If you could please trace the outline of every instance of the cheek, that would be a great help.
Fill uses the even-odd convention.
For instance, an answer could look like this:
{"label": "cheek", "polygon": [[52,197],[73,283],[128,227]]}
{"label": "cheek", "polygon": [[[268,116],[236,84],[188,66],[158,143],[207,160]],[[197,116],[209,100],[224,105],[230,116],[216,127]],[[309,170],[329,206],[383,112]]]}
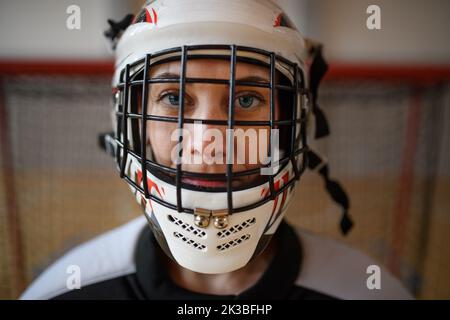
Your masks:
{"label": "cheek", "polygon": [[171,137],[172,133],[175,128],[173,124],[153,121],[149,121],[147,129],[147,142],[151,145],[156,162],[167,166],[171,166],[171,152],[172,148],[176,146],[176,141],[171,141]]}
{"label": "cheek", "polygon": [[[264,126],[257,126],[259,127],[245,128],[241,127],[241,129],[246,130],[251,130],[256,132],[256,141],[251,142],[246,139],[244,145],[239,145],[238,141],[235,140],[236,145],[236,149],[242,147],[245,152],[245,156],[246,162],[245,166],[247,169],[251,169],[259,167],[262,165],[268,154],[270,135],[270,127]],[[256,159],[256,164],[254,161],[250,161],[250,159]]]}
{"label": "cheek", "polygon": [[279,98],[278,91],[275,95],[275,120],[282,120],[281,117],[281,112],[280,107],[281,107],[279,102]]}

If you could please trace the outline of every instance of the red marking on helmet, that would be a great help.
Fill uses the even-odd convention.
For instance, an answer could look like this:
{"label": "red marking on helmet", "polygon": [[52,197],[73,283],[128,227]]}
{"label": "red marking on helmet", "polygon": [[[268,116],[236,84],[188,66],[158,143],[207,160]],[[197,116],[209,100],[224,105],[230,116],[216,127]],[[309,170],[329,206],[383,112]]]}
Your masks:
{"label": "red marking on helmet", "polygon": [[[153,188],[159,196],[161,199],[162,197],[162,196],[158,186],[154,181],[147,177],[147,181],[148,191],[151,195],[152,193]],[[141,184],[143,179],[142,175],[142,171],[138,170],[137,173],[138,182],[139,186]],[[152,203],[150,199],[149,198],[149,203],[152,210],[153,212]],[[162,190],[162,187],[161,188]]]}
{"label": "red marking on helmet", "polygon": [[[275,191],[279,190],[280,188],[280,184],[281,180],[283,181],[283,185],[286,185],[288,182],[289,172],[286,172],[282,177],[282,178],[278,180],[274,183],[274,187]],[[278,197],[280,196],[276,196],[275,200],[274,198],[274,203],[270,219],[269,220],[270,222],[272,218],[276,209],[278,202]],[[280,208],[278,211],[279,213],[281,209],[282,210],[283,207],[286,199],[287,191],[288,190],[284,190],[283,192],[283,196],[281,202]]]}
{"label": "red marking on helmet", "polygon": [[142,181],[142,171],[138,170],[137,173],[137,179],[139,185]]}
{"label": "red marking on helmet", "polygon": [[273,26],[275,27],[279,27],[281,25],[282,15],[281,13],[275,18]]}
{"label": "red marking on helmet", "polygon": [[[274,203],[273,208],[269,222],[271,220],[277,206],[278,202],[278,194],[274,200]],[[280,181],[281,180],[277,180],[274,184],[274,190],[277,191],[279,189]]]}
{"label": "red marking on helmet", "polygon": [[268,189],[263,188],[261,193],[261,197],[267,197],[269,195],[270,191],[269,187]]}
{"label": "red marking on helmet", "polygon": [[278,196],[276,196],[275,200],[274,198],[274,203],[270,219],[268,220],[271,221],[273,216],[278,203]]}
{"label": "red marking on helmet", "polygon": [[157,14],[153,8],[152,9],[152,10],[154,18],[154,24],[156,25],[157,24],[157,20],[158,20]]}
{"label": "red marking on helmet", "polygon": [[146,17],[145,22],[151,23],[153,22],[150,14],[148,10],[146,9],[145,8],[145,13]]}
{"label": "red marking on helmet", "polygon": [[[285,203],[285,202],[287,195],[287,188],[284,192],[283,190],[283,195],[280,207],[280,211],[282,209]],[[289,172],[287,172],[283,175],[282,180],[283,178],[283,183],[285,186],[288,182],[288,180]]]}

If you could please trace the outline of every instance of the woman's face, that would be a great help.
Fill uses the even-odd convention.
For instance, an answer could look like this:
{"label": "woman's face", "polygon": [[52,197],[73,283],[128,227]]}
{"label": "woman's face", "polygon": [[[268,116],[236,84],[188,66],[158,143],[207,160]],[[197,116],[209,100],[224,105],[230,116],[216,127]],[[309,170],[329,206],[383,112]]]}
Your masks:
{"label": "woman's face", "polygon": [[[203,173],[225,173],[227,160],[226,125],[220,125],[184,123],[183,138],[183,145],[182,170]],[[185,83],[185,97],[184,118],[207,120],[222,120],[227,121],[229,104],[229,86],[224,84],[198,83]],[[269,148],[270,126],[243,126],[235,125],[233,133],[234,139],[233,172],[237,172],[261,167]],[[241,86],[235,85],[235,121],[270,121],[270,92],[268,88]],[[177,135],[177,123],[147,120],[147,138],[152,148],[155,162],[174,168],[176,167]],[[158,83],[149,85],[148,102],[148,114],[157,116],[178,117],[180,95],[178,83]],[[230,62],[224,60],[199,59],[187,61],[186,78],[230,79]],[[269,83],[269,68],[238,62],[236,66],[236,80],[255,82]],[[150,78],[180,79],[180,61],[174,61],[151,67]],[[212,181],[204,179],[184,178],[182,182],[205,187],[226,187],[226,181]],[[233,179],[233,186],[238,186],[256,181],[260,176],[259,174]],[[278,98],[275,92],[275,119],[278,119]]]}

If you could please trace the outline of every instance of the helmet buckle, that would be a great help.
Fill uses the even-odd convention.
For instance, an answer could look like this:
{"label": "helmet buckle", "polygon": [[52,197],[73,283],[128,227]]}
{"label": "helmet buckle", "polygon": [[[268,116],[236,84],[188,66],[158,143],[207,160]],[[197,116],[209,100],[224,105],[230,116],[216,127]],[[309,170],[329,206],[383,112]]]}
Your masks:
{"label": "helmet buckle", "polygon": [[195,208],[194,213],[194,222],[197,227],[203,228],[207,228],[209,225],[211,217],[213,218],[213,224],[215,228],[220,229],[226,228],[228,225],[228,209],[216,210],[211,210],[200,208]]}
{"label": "helmet buckle", "polygon": [[212,216],[214,219],[214,226],[218,229],[222,229],[227,227],[228,225],[228,209],[223,209],[221,210],[213,210],[212,212]]}

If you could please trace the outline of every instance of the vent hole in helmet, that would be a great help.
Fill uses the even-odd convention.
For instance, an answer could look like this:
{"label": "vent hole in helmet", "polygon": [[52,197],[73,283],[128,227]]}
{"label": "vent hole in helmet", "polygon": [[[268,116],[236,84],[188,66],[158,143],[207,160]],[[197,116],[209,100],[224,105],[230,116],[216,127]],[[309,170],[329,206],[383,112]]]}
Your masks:
{"label": "vent hole in helmet", "polygon": [[195,249],[202,251],[206,251],[206,246],[199,243],[187,237],[180,233],[176,232],[174,232],[173,235],[178,239],[185,243],[187,245]]}
{"label": "vent hole in helmet", "polygon": [[223,251],[231,249],[236,247],[237,246],[241,245],[241,244],[249,239],[250,239],[250,234],[246,234],[242,236],[233,240],[222,244],[216,247],[218,251]]}
{"label": "vent hole in helmet", "polygon": [[256,218],[250,218],[252,219],[248,219],[240,224],[235,225],[227,229],[221,231],[217,233],[217,236],[220,238],[224,238],[241,231],[251,226],[256,223]]}
{"label": "vent hole in helmet", "polygon": [[168,220],[171,222],[175,225],[182,228],[184,231],[203,239],[207,238],[206,237],[206,232],[195,227],[189,224],[182,221],[182,220],[175,217],[171,215],[168,215]]}

